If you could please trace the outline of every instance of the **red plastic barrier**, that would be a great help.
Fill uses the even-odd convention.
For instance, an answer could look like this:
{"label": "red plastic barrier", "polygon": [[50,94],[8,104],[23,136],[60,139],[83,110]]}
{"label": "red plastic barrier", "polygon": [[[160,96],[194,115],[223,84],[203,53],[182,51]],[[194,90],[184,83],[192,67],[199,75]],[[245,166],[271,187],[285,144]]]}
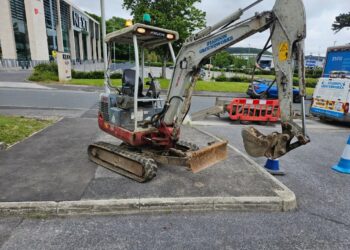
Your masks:
{"label": "red plastic barrier", "polygon": [[260,100],[254,99],[238,98],[234,98],[231,103],[227,106],[227,110],[229,114],[230,119],[233,120],[249,121],[274,122],[278,121],[280,117],[279,100]]}

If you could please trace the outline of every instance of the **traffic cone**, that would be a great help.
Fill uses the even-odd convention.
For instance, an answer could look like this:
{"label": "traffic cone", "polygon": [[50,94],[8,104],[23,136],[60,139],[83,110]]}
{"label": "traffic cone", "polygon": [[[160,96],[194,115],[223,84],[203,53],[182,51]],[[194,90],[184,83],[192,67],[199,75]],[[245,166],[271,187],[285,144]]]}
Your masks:
{"label": "traffic cone", "polygon": [[345,174],[350,174],[350,136],[348,140],[348,141],[340,160],[338,164],[332,167],[332,169],[338,172]]}
{"label": "traffic cone", "polygon": [[275,175],[279,175],[281,176],[286,174],[284,172],[280,170],[279,165],[279,159],[268,159],[267,162],[266,162],[264,167],[270,174]]}

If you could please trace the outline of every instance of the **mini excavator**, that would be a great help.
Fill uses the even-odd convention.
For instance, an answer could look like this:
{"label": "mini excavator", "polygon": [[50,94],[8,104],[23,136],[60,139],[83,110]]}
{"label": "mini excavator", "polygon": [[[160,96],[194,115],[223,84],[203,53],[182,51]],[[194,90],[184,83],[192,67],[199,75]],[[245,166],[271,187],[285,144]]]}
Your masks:
{"label": "mini excavator", "polygon": [[[98,115],[99,128],[122,141],[119,146],[105,142],[95,142],[88,147],[89,158],[96,163],[115,172],[139,182],[147,182],[156,176],[158,164],[187,166],[195,173],[219,162],[227,158],[227,141],[209,143],[207,147],[201,148],[192,143],[180,140],[180,128],[190,108],[192,94],[202,66],[209,57],[257,33],[270,30],[269,37],[261,54],[272,47],[280,105],[282,131],[266,135],[251,127],[243,128],[242,133],[244,145],[248,154],[254,157],[266,157],[274,159],[282,156],[294,149],[309,142],[305,127],[305,91],[304,42],[306,35],[306,19],[304,6],[302,0],[276,0],[273,10],[257,13],[249,18],[242,20],[242,14],[264,0],[258,0],[245,8],[238,10],[214,25],[208,27],[188,37],[176,57],[172,45],[179,37],[177,32],[139,23],[106,35],[104,42],[134,45],[135,69],[127,69],[123,70],[122,86],[117,88],[112,86],[109,77],[111,70],[109,65],[105,79],[105,91],[100,97],[100,105]],[[144,59],[144,49],[150,50],[167,44],[174,63],[174,70],[166,98],[161,97],[159,84],[150,73],[148,76],[149,81],[145,82]],[[296,66],[298,70],[303,122],[301,126],[294,122],[292,117],[293,75]],[[139,51],[141,51],[141,64],[139,57]],[[146,91],[144,85],[149,86]]]}

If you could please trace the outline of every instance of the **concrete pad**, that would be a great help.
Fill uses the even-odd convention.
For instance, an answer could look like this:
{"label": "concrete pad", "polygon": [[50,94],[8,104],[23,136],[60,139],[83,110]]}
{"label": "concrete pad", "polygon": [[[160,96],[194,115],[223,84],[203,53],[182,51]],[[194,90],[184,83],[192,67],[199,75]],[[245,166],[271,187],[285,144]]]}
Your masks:
{"label": "concrete pad", "polygon": [[[197,174],[192,173],[182,166],[159,166],[157,176],[150,182],[143,184],[138,183],[89,162],[86,152],[87,144],[101,140],[116,143],[120,141],[98,130],[95,119],[64,119],[55,125],[7,151],[0,153],[0,202],[0,214],[43,214],[47,215],[108,214],[141,213],[150,212],[227,210],[234,211],[289,211],[296,207],[295,194],[253,161],[243,155],[232,146],[229,150],[229,156],[227,160],[219,163]],[[182,138],[202,146],[217,139],[194,128],[188,127],[182,127]]]}
{"label": "concrete pad", "polygon": [[39,89],[52,89],[52,88],[40,85],[35,83],[25,82],[0,82],[0,88],[22,88]]}

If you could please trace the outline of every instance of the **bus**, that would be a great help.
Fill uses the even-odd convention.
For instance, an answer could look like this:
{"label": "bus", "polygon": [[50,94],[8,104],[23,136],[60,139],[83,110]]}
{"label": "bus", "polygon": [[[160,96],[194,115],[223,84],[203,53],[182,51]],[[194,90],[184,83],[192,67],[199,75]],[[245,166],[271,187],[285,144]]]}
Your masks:
{"label": "bus", "polygon": [[323,73],[317,84],[313,95],[313,99],[310,111],[311,114],[325,120],[350,121],[349,107],[350,99],[350,44],[345,46],[330,47],[327,51],[326,61],[323,69]]}

